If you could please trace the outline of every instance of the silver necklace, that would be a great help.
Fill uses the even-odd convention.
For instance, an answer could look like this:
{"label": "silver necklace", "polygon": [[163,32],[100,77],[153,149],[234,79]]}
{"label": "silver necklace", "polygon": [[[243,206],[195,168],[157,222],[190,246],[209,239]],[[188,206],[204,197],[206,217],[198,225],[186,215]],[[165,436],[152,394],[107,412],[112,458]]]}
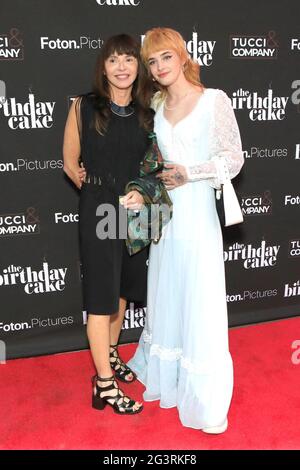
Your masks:
{"label": "silver necklace", "polygon": [[110,103],[110,108],[113,114],[114,114],[121,117],[126,117],[131,116],[134,112],[134,108],[131,103],[127,105],[123,106],[118,105],[112,101]]}
{"label": "silver necklace", "polygon": [[166,101],[165,101],[164,105],[165,109],[171,111],[177,108],[183,99],[190,94],[196,92],[193,90],[191,90],[189,91],[179,99],[179,101],[175,106],[171,107],[167,106]]}

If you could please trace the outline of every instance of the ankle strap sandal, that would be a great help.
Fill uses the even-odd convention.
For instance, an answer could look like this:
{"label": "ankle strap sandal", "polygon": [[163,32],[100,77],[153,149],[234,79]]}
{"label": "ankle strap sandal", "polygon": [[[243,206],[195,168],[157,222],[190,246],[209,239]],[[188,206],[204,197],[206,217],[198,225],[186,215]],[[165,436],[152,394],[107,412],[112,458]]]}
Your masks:
{"label": "ankle strap sandal", "polygon": [[[129,397],[125,395],[119,387],[117,382],[114,376],[107,378],[102,378],[96,374],[92,379],[93,388],[92,401],[92,408],[99,410],[103,410],[107,404],[113,408],[115,413],[124,415],[135,414],[139,413],[143,410],[143,405],[133,400]],[[106,386],[99,385],[98,382],[105,383],[112,382]]]}
{"label": "ankle strap sandal", "polygon": [[[130,383],[136,380],[136,375],[124,362],[120,357],[118,351],[118,346],[117,344],[115,345],[110,345],[111,350],[110,353],[110,364],[112,369],[114,370],[116,378],[117,378],[121,381],[126,383]],[[131,373],[132,375],[132,379],[128,378]]]}

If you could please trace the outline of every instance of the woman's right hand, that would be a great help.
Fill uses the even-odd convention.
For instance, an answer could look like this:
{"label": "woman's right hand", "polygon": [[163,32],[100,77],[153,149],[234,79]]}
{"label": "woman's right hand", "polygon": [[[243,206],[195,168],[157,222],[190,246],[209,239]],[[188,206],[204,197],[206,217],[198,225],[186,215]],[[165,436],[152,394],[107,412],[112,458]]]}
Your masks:
{"label": "woman's right hand", "polygon": [[80,183],[80,189],[82,185],[82,184],[85,180],[86,176],[86,171],[84,167],[85,166],[81,166],[81,168],[80,166],[78,172],[78,176]]}
{"label": "woman's right hand", "polygon": [[121,202],[120,200],[120,204],[124,206],[125,209],[137,210],[141,209],[144,203],[144,199],[142,195],[136,190],[132,190],[124,196],[123,196]]}
{"label": "woman's right hand", "polygon": [[74,168],[71,168],[65,165],[64,170],[67,175],[72,181],[78,189],[81,189],[83,181],[84,181],[86,175],[86,171],[84,167],[80,167],[79,165]]}

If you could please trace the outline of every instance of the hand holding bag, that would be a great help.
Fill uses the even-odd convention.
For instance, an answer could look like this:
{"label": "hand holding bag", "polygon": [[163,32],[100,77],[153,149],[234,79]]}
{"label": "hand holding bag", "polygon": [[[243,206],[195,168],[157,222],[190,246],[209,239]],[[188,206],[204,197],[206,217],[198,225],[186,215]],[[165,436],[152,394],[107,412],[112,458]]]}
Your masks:
{"label": "hand holding bag", "polygon": [[220,174],[221,188],[216,190],[216,206],[219,217],[221,224],[227,227],[233,225],[238,224],[243,222],[243,216],[241,208],[233,186],[230,179],[228,170],[226,162],[223,157],[220,162],[219,168]]}

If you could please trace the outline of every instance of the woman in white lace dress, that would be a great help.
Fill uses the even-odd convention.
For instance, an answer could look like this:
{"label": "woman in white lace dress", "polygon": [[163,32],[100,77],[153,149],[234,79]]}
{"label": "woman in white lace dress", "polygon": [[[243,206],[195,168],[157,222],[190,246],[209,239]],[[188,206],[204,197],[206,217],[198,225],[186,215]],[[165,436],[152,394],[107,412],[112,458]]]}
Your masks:
{"label": "woman in white lace dress", "polygon": [[230,100],[224,92],[218,89],[204,88],[199,79],[199,66],[190,59],[181,36],[176,31],[166,28],[155,28],[147,33],[143,44],[142,55],[153,78],[161,90],[154,97],[155,117],[155,130],[162,155],[166,163],[166,170],[161,175],[173,203],[173,217],[164,230],[163,236],[159,243],[151,246],[148,277],[148,300],[146,324],[136,352],[129,364],[146,388],[144,395],[145,401],[160,400],[160,406],[164,408],[178,407],[181,424],[210,433],[220,433],[227,429],[227,415],[231,400],[233,384],[233,369],[231,356],[228,347],[228,330],[222,234],[215,206],[215,189],[220,185],[222,162],[226,163],[231,179],[238,174],[243,164],[240,135]]}

